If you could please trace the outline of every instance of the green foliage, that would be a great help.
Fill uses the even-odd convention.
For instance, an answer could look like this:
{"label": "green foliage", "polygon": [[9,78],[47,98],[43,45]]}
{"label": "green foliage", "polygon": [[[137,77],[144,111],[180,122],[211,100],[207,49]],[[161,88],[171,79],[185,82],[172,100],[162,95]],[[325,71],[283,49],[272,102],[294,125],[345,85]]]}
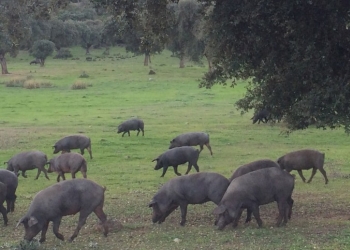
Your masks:
{"label": "green foliage", "polygon": [[44,63],[46,58],[53,53],[55,46],[56,45],[52,42],[47,40],[39,40],[35,42],[34,42],[33,46],[31,49],[31,55],[32,55],[36,58],[42,59],[41,60],[43,66]]}
{"label": "green foliage", "polygon": [[217,82],[225,84],[227,79],[251,79],[244,98],[237,103],[238,108],[246,112],[250,109],[259,109],[266,106],[276,116],[284,116],[291,130],[307,128],[311,123],[320,128],[327,128],[344,127],[345,131],[349,132],[350,125],[349,106],[350,89],[346,87],[350,81],[350,39],[348,30],[350,5],[350,1],[311,1],[297,2],[293,1],[273,2],[250,1],[247,5],[246,1],[223,1],[220,5],[216,5],[210,20],[212,26],[216,57],[214,63],[216,70],[213,74],[207,74],[206,79],[201,86],[210,87]]}
{"label": "green foliage", "polygon": [[57,53],[54,57],[54,59],[65,59],[73,57],[73,56],[70,51],[69,49],[61,48],[61,49],[57,51]]}

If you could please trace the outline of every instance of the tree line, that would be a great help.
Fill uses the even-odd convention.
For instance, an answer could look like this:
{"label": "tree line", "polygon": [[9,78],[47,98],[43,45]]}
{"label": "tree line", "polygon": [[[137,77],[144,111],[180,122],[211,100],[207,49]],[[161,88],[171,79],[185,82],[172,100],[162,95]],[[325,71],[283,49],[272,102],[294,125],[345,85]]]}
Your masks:
{"label": "tree line", "polygon": [[[145,55],[145,66],[149,61],[150,55],[161,52],[166,47],[180,58],[180,67],[184,66],[185,57],[198,62],[204,57],[208,60],[209,69],[199,86],[209,88],[217,84],[230,84],[234,87],[237,79],[243,79],[248,81],[247,91],[244,97],[235,104],[242,113],[252,110],[268,109],[272,116],[272,121],[283,118],[290,131],[307,128],[311,125],[324,129],[341,127],[350,133],[350,1],[346,0],[327,1],[287,0],[276,1],[270,0],[215,0],[90,0],[96,12],[105,16],[102,18],[105,35],[101,35],[103,43],[112,44],[119,40],[124,43],[128,51]],[[28,16],[32,18],[46,20],[57,15],[58,11],[72,4],[80,4],[84,1],[56,0],[1,0],[0,11],[5,14],[0,16],[0,62],[2,66],[6,53],[15,54],[26,32],[20,28],[23,17]]]}

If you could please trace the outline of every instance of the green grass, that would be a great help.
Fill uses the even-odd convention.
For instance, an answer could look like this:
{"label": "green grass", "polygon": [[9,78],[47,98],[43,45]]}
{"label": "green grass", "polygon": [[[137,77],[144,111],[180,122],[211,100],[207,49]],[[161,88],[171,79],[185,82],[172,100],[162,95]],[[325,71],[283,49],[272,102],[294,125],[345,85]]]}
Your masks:
{"label": "green grass", "polygon": [[[186,68],[178,69],[179,61],[165,52],[152,58],[152,68],[157,74],[148,76],[150,68],[143,66],[143,57],[133,57],[121,48],[111,49],[109,57],[102,57],[103,50],[93,50],[91,56],[95,61],[85,61],[84,50],[74,47],[72,55],[80,60],[60,60],[47,58],[45,68],[29,64],[31,57],[25,52],[21,52],[17,58],[7,58],[10,75],[0,76],[0,159],[2,163],[18,152],[35,149],[45,152],[49,158],[53,157],[52,146],[58,139],[69,134],[83,133],[92,138],[93,161],[88,158],[88,178],[106,187],[105,211],[109,217],[120,221],[123,225],[122,230],[112,230],[108,237],[104,238],[101,232],[96,229],[97,219],[93,213],[73,243],[62,242],[55,237],[50,226],[45,243],[41,245],[40,249],[87,249],[91,248],[106,249],[346,249],[350,242],[349,202],[350,198],[348,138],[343,130],[318,130],[313,128],[296,132],[287,138],[280,133],[285,129],[283,122],[273,126],[266,124],[251,124],[251,113],[241,116],[234,106],[235,102],[245,94],[245,83],[240,81],[234,89],[227,86],[216,86],[210,90],[197,88],[199,80],[207,69],[188,63]],[[276,159],[289,151],[305,148],[314,148],[326,153],[325,169],[331,182],[325,186],[322,175],[318,172],[311,184],[304,184],[297,175],[294,196],[293,218],[284,228],[275,228],[277,209],[276,203],[260,207],[264,228],[258,229],[254,219],[249,225],[239,224],[238,229],[226,228],[221,232],[214,227],[213,203],[189,206],[186,227],[180,227],[180,211],[174,211],[162,225],[153,225],[151,221],[152,210],[147,205],[159,187],[175,175],[171,167],[164,178],[160,178],[161,172],[153,170],[153,159],[168,148],[169,142],[175,135],[191,131],[204,131],[209,133],[214,156],[205,148],[198,162],[201,171],[218,172],[228,177],[239,165],[262,158]],[[19,177],[18,197],[15,212],[9,215],[9,226],[0,226],[0,248],[10,248],[18,245],[24,234],[23,226],[15,227],[16,223],[26,211],[34,195],[39,191],[55,183],[56,174],[50,174],[50,182],[42,176],[35,180],[36,170],[27,172],[28,178]],[[131,132],[130,138],[116,133],[118,124],[131,117],[139,117],[145,121],[145,136],[136,137],[136,131]],[[33,82],[52,84],[48,88],[5,87],[11,79],[29,79]],[[60,230],[67,239],[73,233],[78,217],[70,216],[63,219]],[[83,82],[88,88],[75,90],[70,87],[76,82]],[[187,166],[179,166],[179,172],[184,173]],[[84,71],[89,78],[79,78]],[[309,177],[311,171],[305,171],[304,176]]]}

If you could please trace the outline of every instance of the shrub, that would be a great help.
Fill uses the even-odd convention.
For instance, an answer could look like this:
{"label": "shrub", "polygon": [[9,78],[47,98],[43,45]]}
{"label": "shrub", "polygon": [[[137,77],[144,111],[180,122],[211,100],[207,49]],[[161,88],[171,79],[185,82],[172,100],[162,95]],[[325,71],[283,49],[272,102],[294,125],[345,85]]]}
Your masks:
{"label": "shrub", "polygon": [[78,81],[74,83],[73,84],[71,87],[71,89],[76,90],[81,89],[85,89],[87,88],[87,84],[83,82]]}
{"label": "shrub", "polygon": [[79,77],[82,78],[88,78],[89,76],[84,70]]}
{"label": "shrub", "polygon": [[60,49],[57,53],[55,57],[54,55],[54,59],[65,59],[73,57],[69,49],[61,48],[63,49]]}
{"label": "shrub", "polygon": [[26,80],[25,78],[13,78],[9,80],[4,82],[4,83],[6,87],[23,87],[24,84]]}

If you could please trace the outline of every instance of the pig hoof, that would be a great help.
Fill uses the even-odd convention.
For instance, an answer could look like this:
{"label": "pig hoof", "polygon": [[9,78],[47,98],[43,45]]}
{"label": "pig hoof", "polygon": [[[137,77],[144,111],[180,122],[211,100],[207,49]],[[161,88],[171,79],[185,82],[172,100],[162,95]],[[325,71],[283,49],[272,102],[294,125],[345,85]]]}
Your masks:
{"label": "pig hoof", "polygon": [[42,238],[38,241],[41,243],[45,242],[46,240],[46,238]]}
{"label": "pig hoof", "polygon": [[180,224],[181,226],[185,226],[185,222],[181,222]]}

